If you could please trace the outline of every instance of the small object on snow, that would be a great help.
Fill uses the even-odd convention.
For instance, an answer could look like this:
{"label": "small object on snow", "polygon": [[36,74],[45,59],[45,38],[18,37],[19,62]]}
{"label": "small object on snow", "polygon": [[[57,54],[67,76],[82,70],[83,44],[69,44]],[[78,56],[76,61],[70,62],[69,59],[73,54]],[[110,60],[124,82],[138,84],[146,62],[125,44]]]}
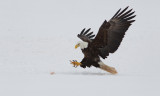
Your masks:
{"label": "small object on snow", "polygon": [[51,75],[55,74],[55,72],[50,72]]}

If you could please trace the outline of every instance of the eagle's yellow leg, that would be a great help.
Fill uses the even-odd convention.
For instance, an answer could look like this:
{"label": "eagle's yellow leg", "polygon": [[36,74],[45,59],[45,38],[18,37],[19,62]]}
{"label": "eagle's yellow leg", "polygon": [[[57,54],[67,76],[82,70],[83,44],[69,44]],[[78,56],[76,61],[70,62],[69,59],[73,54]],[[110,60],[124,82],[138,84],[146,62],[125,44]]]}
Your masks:
{"label": "eagle's yellow leg", "polygon": [[73,60],[72,62],[70,59],[70,63],[73,64],[74,67],[76,67],[80,65],[82,64],[79,62],[76,61],[78,60]]}

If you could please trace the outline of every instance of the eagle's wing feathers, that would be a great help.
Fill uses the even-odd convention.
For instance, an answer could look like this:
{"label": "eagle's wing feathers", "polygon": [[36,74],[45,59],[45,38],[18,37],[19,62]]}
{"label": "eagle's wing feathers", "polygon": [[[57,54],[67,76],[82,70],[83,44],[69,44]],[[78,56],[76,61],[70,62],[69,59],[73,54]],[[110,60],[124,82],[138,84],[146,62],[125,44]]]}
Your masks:
{"label": "eagle's wing feathers", "polygon": [[[122,12],[120,8],[116,13],[107,23],[106,19],[99,29],[99,31],[97,35],[93,41],[92,43],[95,47],[99,48],[100,52],[103,53],[101,57],[104,58],[110,54],[108,53],[114,53],[118,48],[125,34],[125,33],[128,29],[132,22],[136,21],[135,20],[131,20],[137,15],[132,15],[135,13],[131,11],[133,10],[131,8],[129,11],[125,11],[129,8],[127,6]],[[103,52],[104,51],[106,52]]]}
{"label": "eagle's wing feathers", "polygon": [[134,20],[130,20],[132,19],[137,15],[132,15],[135,13],[130,11],[132,11],[132,9],[126,12],[125,12],[128,8],[127,6],[126,8],[115,16],[108,22],[110,25],[109,29],[107,29],[108,35],[108,39],[107,37],[108,41],[107,44],[108,48],[108,52],[110,53],[114,53],[118,48],[125,34],[125,33],[128,29],[132,22],[136,21]]}
{"label": "eagle's wing feathers", "polygon": [[99,30],[95,38],[92,43],[93,45],[94,46],[98,48],[101,48],[105,46],[106,44],[107,46],[107,36],[108,38],[107,30],[110,26],[110,24],[105,20],[99,29]]}
{"label": "eagle's wing feathers", "polygon": [[85,31],[85,27],[81,32],[81,33],[77,35],[80,39],[86,42],[92,42],[92,39],[95,35],[94,36],[93,32],[88,32],[92,29],[90,28]]}

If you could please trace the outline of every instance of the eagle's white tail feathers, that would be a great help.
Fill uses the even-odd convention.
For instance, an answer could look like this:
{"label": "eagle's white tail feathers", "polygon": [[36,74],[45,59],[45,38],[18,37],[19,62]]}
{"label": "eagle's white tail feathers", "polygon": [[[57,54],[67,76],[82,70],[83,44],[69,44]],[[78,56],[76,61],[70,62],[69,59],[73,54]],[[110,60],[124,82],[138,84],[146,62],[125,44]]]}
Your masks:
{"label": "eagle's white tail feathers", "polygon": [[109,67],[111,66],[106,65],[101,61],[97,63],[100,65],[100,69],[101,69],[108,72],[112,74],[117,74],[117,72],[115,68],[113,67]]}

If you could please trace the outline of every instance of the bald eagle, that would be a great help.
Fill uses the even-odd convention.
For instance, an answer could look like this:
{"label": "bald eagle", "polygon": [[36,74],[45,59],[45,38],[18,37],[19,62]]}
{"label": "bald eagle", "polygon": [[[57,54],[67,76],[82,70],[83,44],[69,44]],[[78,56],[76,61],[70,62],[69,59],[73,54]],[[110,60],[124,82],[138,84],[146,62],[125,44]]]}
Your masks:
{"label": "bald eagle", "polygon": [[129,8],[127,7],[121,11],[121,9],[118,10],[115,14],[108,22],[105,20],[99,29],[98,33],[95,38],[95,35],[93,35],[93,32],[88,32],[91,30],[90,28],[86,30],[85,27],[77,36],[83,41],[79,41],[76,45],[75,48],[76,48],[80,47],[84,55],[84,57],[81,62],[77,62],[77,60],[73,60],[69,62],[74,65],[74,67],[80,66],[84,68],[92,66],[99,68],[105,71],[109,72],[113,74],[116,74],[117,72],[114,67],[110,67],[110,66],[104,64],[100,59],[100,57],[104,59],[108,57],[106,56],[109,56],[109,53],[113,53],[117,50],[121,43],[126,31],[127,31],[130,26],[135,20],[132,19],[137,15],[132,15],[136,12],[131,10],[133,10],[134,9],[126,10]]}

